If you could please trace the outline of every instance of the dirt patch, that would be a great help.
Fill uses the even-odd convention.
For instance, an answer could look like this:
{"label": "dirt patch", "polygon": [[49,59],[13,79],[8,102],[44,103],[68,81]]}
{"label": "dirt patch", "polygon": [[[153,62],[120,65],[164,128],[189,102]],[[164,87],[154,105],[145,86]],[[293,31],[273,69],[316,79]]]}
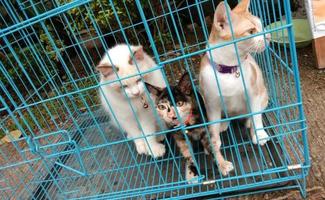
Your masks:
{"label": "dirt patch", "polygon": [[[324,154],[325,139],[325,70],[316,69],[312,46],[301,49],[297,49],[298,61],[299,65],[301,85],[305,115],[307,121],[310,156],[312,161],[309,175],[307,178],[307,199],[316,200],[325,199],[325,152]],[[238,199],[258,200],[262,199],[283,200],[298,200],[302,198],[298,190],[291,190],[287,191],[284,191],[269,193],[245,196]]]}
{"label": "dirt patch", "polygon": [[[312,159],[312,165],[311,172],[308,178],[308,187],[321,186],[324,191],[325,183],[324,177],[325,175],[325,156],[324,149],[325,143],[325,111],[325,70],[319,70],[315,68],[314,56],[312,53],[312,48],[311,46],[298,51],[298,58],[300,69],[301,84],[303,95],[303,100],[305,111],[305,115],[307,119],[308,131],[308,135],[311,159]],[[311,196],[315,196],[314,192]]]}
{"label": "dirt patch", "polygon": [[[316,68],[315,59],[312,46],[311,45],[302,49],[297,49],[297,53],[299,66],[301,86],[305,116],[307,120],[309,148],[311,161],[311,167],[309,175],[307,178],[307,199],[314,200],[318,200],[325,199],[325,155],[324,151],[325,143],[325,69],[321,70]],[[302,199],[298,190],[285,191],[261,194],[242,197],[240,199],[260,200],[261,199],[284,200],[295,200]],[[306,18],[306,13],[303,1],[295,0],[296,5],[298,6],[298,10],[292,14],[294,18]]]}

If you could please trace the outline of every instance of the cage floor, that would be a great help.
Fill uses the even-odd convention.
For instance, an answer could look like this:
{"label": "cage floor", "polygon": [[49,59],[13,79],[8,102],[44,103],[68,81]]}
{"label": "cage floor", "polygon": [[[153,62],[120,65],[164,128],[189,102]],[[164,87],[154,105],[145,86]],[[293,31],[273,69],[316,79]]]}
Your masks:
{"label": "cage floor", "polygon": [[[264,146],[260,147],[252,144],[246,131],[239,121],[232,122],[233,132],[237,134],[232,139],[231,134],[222,133],[223,146],[222,150],[226,159],[234,163],[236,169],[228,176],[221,176],[211,156],[206,156],[198,143],[193,145],[196,160],[200,169],[202,182],[197,184],[187,184],[184,175],[184,162],[178,151],[176,146],[171,137],[167,136],[166,146],[169,150],[163,158],[155,160],[148,156],[137,155],[132,141],[117,143],[113,142],[107,146],[100,134],[95,134],[99,126],[94,126],[93,117],[86,113],[79,116],[78,120],[81,124],[82,132],[74,132],[73,138],[78,144],[81,149],[92,149],[81,153],[81,158],[87,174],[83,176],[58,165],[54,164],[50,173],[40,179],[39,183],[30,198],[41,199],[54,199],[88,197],[100,197],[114,199],[120,199],[128,197],[146,199],[175,197],[181,194],[191,194],[200,193],[200,195],[233,192],[233,188],[237,188],[237,193],[246,190],[257,190],[261,188],[278,187],[289,182],[284,178],[290,176],[289,172],[280,172],[273,169],[284,165],[283,151],[275,137]],[[119,131],[110,126],[108,117],[99,111],[93,113],[101,129],[105,130],[105,134],[110,141],[122,141],[122,135]],[[65,165],[82,171],[80,163],[74,155],[66,155],[59,158]]]}

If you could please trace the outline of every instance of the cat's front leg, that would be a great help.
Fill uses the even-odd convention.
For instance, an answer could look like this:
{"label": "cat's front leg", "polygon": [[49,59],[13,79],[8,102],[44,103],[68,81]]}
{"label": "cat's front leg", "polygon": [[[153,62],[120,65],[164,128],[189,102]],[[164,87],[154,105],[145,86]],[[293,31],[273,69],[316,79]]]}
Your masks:
{"label": "cat's front leg", "polygon": [[[269,139],[269,137],[267,133],[264,129],[262,118],[262,114],[256,114],[252,116],[252,119],[246,123],[246,126],[250,128],[250,132],[252,140],[254,144],[264,145]],[[265,92],[261,94],[252,94],[250,100],[251,100],[251,104],[250,104],[252,112],[259,112],[265,109],[267,104],[267,92]],[[254,130],[254,127],[251,120],[254,122],[255,128]],[[255,129],[258,129],[258,130],[255,131]]]}
{"label": "cat's front leg", "polygon": [[[211,149],[215,151],[215,158],[217,162],[220,172],[221,170],[222,175],[226,176],[228,173],[234,169],[234,167],[232,163],[224,159],[224,158],[220,150],[221,145],[220,132],[220,123],[215,123],[217,124],[214,124],[209,127],[211,135],[210,137],[211,141]],[[207,106],[207,112],[209,120],[210,121],[220,120],[221,118],[221,111],[220,106],[213,106],[209,105],[209,101]]]}
{"label": "cat's front leg", "polygon": [[217,161],[218,166],[221,173],[225,176],[229,174],[229,172],[233,170],[234,168],[233,164],[230,162],[224,159],[220,149],[221,145],[220,133],[219,131],[220,125],[219,123],[217,124],[211,125],[210,132],[211,130],[211,140],[212,146],[215,152],[215,158]]}
{"label": "cat's front leg", "polygon": [[138,154],[148,154],[148,153],[144,139],[140,138],[141,139],[133,139],[134,138],[141,137],[142,135],[141,131],[140,131],[136,122],[134,121],[129,120],[129,123],[126,125],[122,124],[124,125],[123,127],[127,133],[127,137],[133,140]]}
{"label": "cat's front leg", "polygon": [[205,130],[205,129],[202,128],[202,133],[203,135],[201,137],[201,141],[200,139],[202,146],[203,146],[205,155],[210,155],[210,151],[211,153],[210,148],[208,134]]}
{"label": "cat's front leg", "polygon": [[157,130],[154,122],[150,122],[149,120],[144,123],[143,124],[142,128],[144,133],[146,136],[145,147],[146,145],[147,154],[150,155],[155,158],[164,156],[164,155],[166,151],[165,145],[158,142],[157,136],[149,136],[147,135],[154,134]]}
{"label": "cat's front leg", "polygon": [[222,122],[220,126],[220,132],[222,132],[227,131],[229,124],[229,122]]}
{"label": "cat's front leg", "polygon": [[165,136],[163,135],[160,135],[156,136],[157,141],[159,142],[163,142],[165,138]]}
{"label": "cat's front leg", "polygon": [[186,141],[181,132],[177,132],[179,133],[174,133],[173,136],[178,147],[185,160],[185,177],[189,184],[190,183],[197,183],[198,181],[194,179],[198,177],[198,172],[194,164],[193,159],[190,152],[190,148],[186,142]]}

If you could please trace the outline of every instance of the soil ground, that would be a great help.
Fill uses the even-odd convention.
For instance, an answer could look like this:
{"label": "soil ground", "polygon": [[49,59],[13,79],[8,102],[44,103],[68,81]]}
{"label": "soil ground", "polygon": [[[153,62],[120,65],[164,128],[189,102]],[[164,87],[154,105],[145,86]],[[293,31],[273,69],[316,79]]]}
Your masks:
{"label": "soil ground", "polygon": [[[299,52],[299,62],[301,73],[301,84],[303,93],[303,97],[305,109],[305,114],[307,119],[310,153],[312,161],[312,166],[310,175],[308,178],[308,189],[316,186],[320,186],[323,194],[323,198],[325,199],[325,193],[324,189],[325,185],[325,155],[324,151],[325,139],[325,76],[325,70],[316,70],[314,62],[314,56],[311,52],[311,47],[303,50]],[[316,194],[313,192],[310,197],[312,197]]]}
{"label": "soil ground", "polygon": [[[299,66],[301,86],[304,106],[305,116],[307,120],[308,131],[308,138],[311,161],[311,167],[307,181],[307,200],[320,200],[325,199],[325,153],[323,148],[325,147],[325,69],[320,70],[316,68],[312,45],[309,46],[301,49],[297,49],[297,53]],[[268,193],[250,196],[245,196],[238,199],[258,200],[262,199],[283,200],[297,200],[302,199],[298,190],[287,191]],[[292,14],[293,18],[305,18],[306,14],[304,7],[303,1],[297,0],[296,3],[299,7],[297,11]]]}
{"label": "soil ground", "polygon": [[[301,85],[305,115],[307,120],[310,155],[312,161],[309,175],[307,178],[307,199],[314,200],[318,200],[325,199],[325,155],[324,151],[325,141],[325,69],[322,70],[316,69],[312,47],[311,45],[305,48],[297,50],[300,74]],[[268,193],[250,196],[245,196],[237,199],[261,200],[259,199],[285,200],[297,200],[302,199],[298,190],[291,190],[287,191]]]}

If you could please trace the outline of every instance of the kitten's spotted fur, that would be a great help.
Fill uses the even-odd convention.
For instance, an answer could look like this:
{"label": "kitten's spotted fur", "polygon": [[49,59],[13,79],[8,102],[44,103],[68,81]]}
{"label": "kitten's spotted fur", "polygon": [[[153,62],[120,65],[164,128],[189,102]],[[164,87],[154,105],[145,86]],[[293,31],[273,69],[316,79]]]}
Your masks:
{"label": "kitten's spotted fur", "polygon": [[[198,93],[199,102],[197,102],[193,91],[189,75],[187,72],[181,78],[177,86],[170,86],[171,92],[173,95],[174,100],[176,104],[178,114],[180,115],[181,121],[177,118],[176,112],[167,88],[162,89],[151,85],[146,83],[146,85],[151,94],[155,96],[155,100],[157,111],[161,117],[166,123],[169,128],[173,128],[179,126],[183,122],[187,126],[204,123],[200,114],[199,107],[199,103],[205,118],[206,113],[203,100],[200,94]],[[186,165],[185,176],[188,181],[196,177],[198,173],[194,165],[192,157],[190,153],[189,147],[185,139],[183,132],[180,131],[175,133],[171,133],[181,153],[186,160]],[[205,153],[209,155],[209,140],[204,128],[194,128],[192,129],[187,129],[185,132],[190,139],[196,141],[200,140],[204,148]]]}

